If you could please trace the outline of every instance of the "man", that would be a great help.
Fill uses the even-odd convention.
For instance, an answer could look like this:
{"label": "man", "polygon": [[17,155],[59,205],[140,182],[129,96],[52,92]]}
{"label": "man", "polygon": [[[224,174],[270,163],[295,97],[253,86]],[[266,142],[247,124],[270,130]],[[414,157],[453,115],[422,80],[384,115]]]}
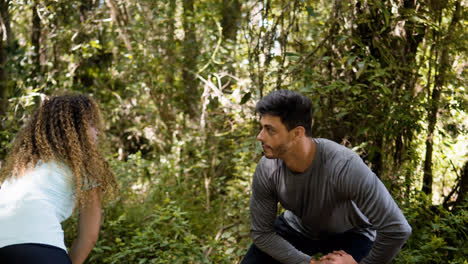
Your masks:
{"label": "man", "polygon": [[[245,264],[256,263],[312,264],[323,263],[364,263],[383,264],[391,261],[411,234],[411,228],[400,210],[383,184],[355,152],[329,140],[312,138],[311,131],[311,103],[309,99],[295,91],[281,90],[270,93],[257,103],[256,110],[261,116],[261,130],[257,137],[262,144],[264,155],[258,164],[253,179],[250,205],[252,245],[241,263]],[[278,201],[286,211],[277,218],[277,205]],[[318,260],[310,257],[318,253],[326,254]]]}

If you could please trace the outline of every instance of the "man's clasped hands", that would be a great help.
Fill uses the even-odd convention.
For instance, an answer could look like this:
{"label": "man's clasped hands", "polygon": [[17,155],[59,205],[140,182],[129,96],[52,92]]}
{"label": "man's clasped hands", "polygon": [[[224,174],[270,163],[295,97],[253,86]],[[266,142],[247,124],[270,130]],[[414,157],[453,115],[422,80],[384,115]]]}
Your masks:
{"label": "man's clasped hands", "polygon": [[357,263],[351,255],[342,250],[338,251],[333,251],[333,252],[326,255],[325,255],[318,260],[312,259],[309,264],[357,264]]}

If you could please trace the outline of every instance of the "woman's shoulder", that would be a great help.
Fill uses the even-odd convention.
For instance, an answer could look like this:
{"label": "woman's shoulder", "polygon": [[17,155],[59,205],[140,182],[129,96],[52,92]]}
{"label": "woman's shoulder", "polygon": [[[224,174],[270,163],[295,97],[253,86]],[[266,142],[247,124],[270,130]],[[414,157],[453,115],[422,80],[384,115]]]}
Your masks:
{"label": "woman's shoulder", "polygon": [[68,166],[63,162],[58,160],[53,160],[45,161],[39,160],[34,167],[33,171],[39,172],[37,171],[44,171],[55,172],[61,174],[71,174],[72,173]]}
{"label": "woman's shoulder", "polygon": [[44,184],[49,185],[64,185],[68,186],[73,184],[72,172],[66,164],[60,161],[54,160],[45,161],[39,160],[33,168],[27,171],[23,177],[33,181],[37,184],[42,185]]}

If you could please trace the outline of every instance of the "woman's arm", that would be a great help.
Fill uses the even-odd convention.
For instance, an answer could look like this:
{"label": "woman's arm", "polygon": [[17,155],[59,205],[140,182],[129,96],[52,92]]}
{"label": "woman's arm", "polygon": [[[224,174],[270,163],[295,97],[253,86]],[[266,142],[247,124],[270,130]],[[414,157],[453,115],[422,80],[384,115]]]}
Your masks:
{"label": "woman's arm", "polygon": [[94,246],[98,238],[99,231],[101,222],[101,192],[99,188],[94,188],[86,192],[87,198],[87,204],[80,208],[79,214],[78,229],[78,235],[76,239],[75,239],[69,252],[69,255],[73,264],[82,264]]}

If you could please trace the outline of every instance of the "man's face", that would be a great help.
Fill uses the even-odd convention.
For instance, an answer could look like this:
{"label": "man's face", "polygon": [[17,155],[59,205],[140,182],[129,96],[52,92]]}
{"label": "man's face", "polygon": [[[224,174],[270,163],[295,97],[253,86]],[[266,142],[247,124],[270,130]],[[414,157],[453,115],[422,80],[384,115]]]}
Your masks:
{"label": "man's face", "polygon": [[266,157],[271,159],[278,158],[282,159],[286,154],[290,148],[292,140],[292,135],[287,129],[285,125],[281,122],[280,117],[276,116],[268,115],[263,115],[260,120],[261,126],[261,131],[257,136],[257,140],[261,141],[263,150]]}

